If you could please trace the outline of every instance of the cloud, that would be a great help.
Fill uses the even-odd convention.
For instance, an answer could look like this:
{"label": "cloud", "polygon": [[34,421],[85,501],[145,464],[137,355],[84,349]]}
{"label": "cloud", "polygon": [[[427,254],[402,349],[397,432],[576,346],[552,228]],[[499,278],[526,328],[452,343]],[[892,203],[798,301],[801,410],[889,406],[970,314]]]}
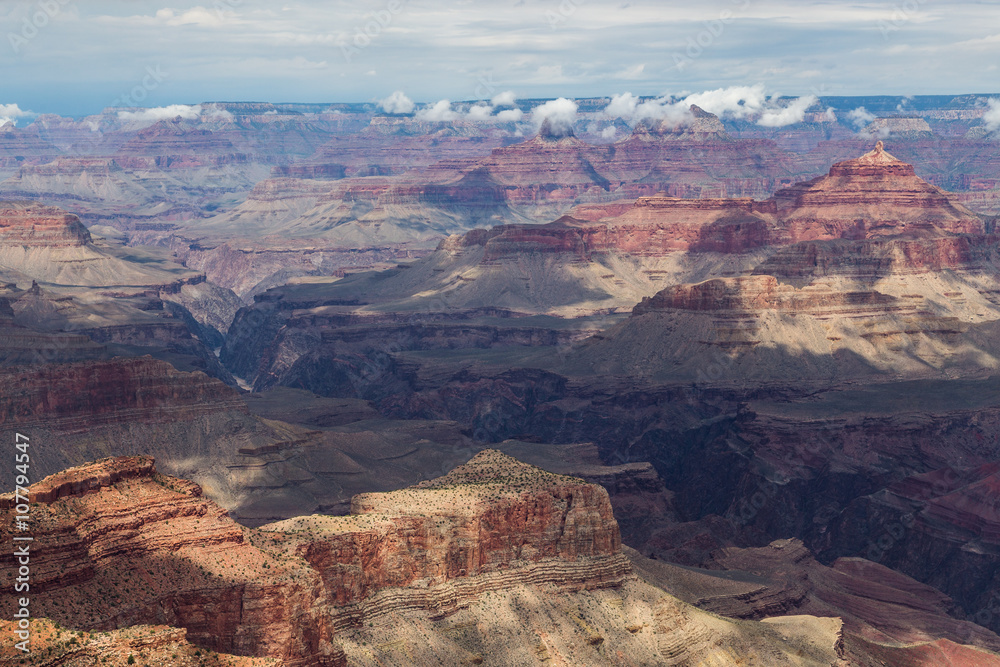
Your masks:
{"label": "cloud", "polygon": [[613,95],[611,101],[602,113],[610,118],[621,118],[625,120],[630,120],[634,117],[636,109],[639,103],[638,97],[629,92]]}
{"label": "cloud", "polygon": [[190,120],[200,118],[202,111],[201,105],[188,105],[176,104],[173,105],[143,109],[136,111],[119,111],[118,114],[119,119],[129,121],[149,121],[154,122],[166,119],[171,119],[179,117]]}
{"label": "cloud", "polygon": [[689,105],[686,100],[676,100],[671,97],[662,97],[651,100],[644,101],[629,92],[613,96],[611,101],[602,113],[609,118],[620,118],[633,125],[645,121],[664,121],[671,126],[675,127],[689,122],[693,117],[690,112]]}
{"label": "cloud", "polygon": [[443,99],[430,106],[420,110],[416,114],[416,118],[423,121],[434,122],[452,121],[458,118],[459,114],[451,108],[451,104],[449,100]]}
{"label": "cloud", "polygon": [[[756,118],[757,124],[767,127],[780,127],[803,121],[807,109],[818,102],[818,98],[812,95],[785,102],[768,95],[763,85],[738,86],[695,93],[677,97],[668,95],[645,101],[629,92],[614,95],[602,114],[608,118],[620,118],[633,125],[646,121],[660,121],[675,128],[690,123],[693,119],[690,108],[695,105],[721,118],[738,119]],[[826,111],[825,118],[832,121],[836,118],[832,108]]]}
{"label": "cloud", "polygon": [[214,120],[232,121],[234,118],[233,114],[226,109],[214,108],[215,109],[206,110],[203,114],[203,118]]}
{"label": "cloud", "polygon": [[797,123],[801,123],[804,119],[806,110],[818,102],[818,98],[814,95],[807,96],[798,98],[792,101],[784,108],[764,112],[758,120],[757,124],[764,127],[783,127]]}
{"label": "cloud", "polygon": [[521,121],[524,115],[521,109],[516,108],[512,109],[508,109],[501,111],[496,114],[497,119],[504,122],[517,122]]}
{"label": "cloud", "polygon": [[470,108],[467,114],[468,121],[482,121],[490,119],[492,117],[493,107],[485,104],[476,104]]}
{"label": "cloud", "polygon": [[10,123],[16,125],[17,118],[33,115],[29,112],[21,110],[17,104],[0,104],[0,126]]}
{"label": "cloud", "polygon": [[396,91],[378,102],[379,107],[383,109],[386,113],[397,114],[409,114],[414,110],[415,104],[406,94],[401,91]]}
{"label": "cloud", "polygon": [[698,93],[690,95],[683,101],[689,106],[693,104],[716,116],[737,119],[741,119],[761,112],[764,108],[767,97],[763,83],[752,86],[737,86]]}
{"label": "cloud", "polygon": [[492,105],[495,107],[514,107],[517,99],[515,92],[511,91],[505,91],[500,93],[499,93],[492,98]]}
{"label": "cloud", "polygon": [[544,137],[559,138],[572,135],[573,131],[573,126],[577,118],[578,104],[574,101],[563,97],[546,102],[533,110],[532,121]]}
{"label": "cloud", "polygon": [[988,100],[989,110],[983,115],[983,120],[987,128],[990,132],[994,132],[1000,130],[1000,99],[993,98]]}
{"label": "cloud", "polygon": [[876,119],[876,116],[868,111],[863,105],[847,113],[848,120],[859,130],[863,128]]}
{"label": "cloud", "polygon": [[612,125],[605,128],[601,131],[600,136],[605,139],[612,139],[616,136],[617,132],[617,128],[613,125]]}

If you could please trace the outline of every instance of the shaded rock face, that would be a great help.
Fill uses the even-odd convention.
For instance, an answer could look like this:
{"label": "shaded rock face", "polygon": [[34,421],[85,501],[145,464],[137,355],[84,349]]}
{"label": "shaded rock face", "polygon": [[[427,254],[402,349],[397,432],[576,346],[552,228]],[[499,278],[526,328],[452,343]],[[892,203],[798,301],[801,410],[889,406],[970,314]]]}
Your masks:
{"label": "shaded rock face", "polygon": [[842,307],[869,307],[884,308],[896,305],[897,300],[887,295],[874,292],[832,292],[819,289],[809,290],[800,290],[788,285],[780,285],[775,277],[762,275],[738,278],[721,278],[694,285],[677,285],[664,290],[638,304],[632,312],[637,315],[660,310],[720,311],[728,310],[753,312],[761,310],[796,311],[819,310]]}
{"label": "shaded rock face", "polygon": [[27,248],[64,247],[74,247],[87,245],[91,240],[91,236],[78,217],[53,206],[48,206],[31,202],[0,202],[0,245],[19,245]]}
{"label": "shaded rock face", "polygon": [[[202,498],[198,485],[157,474],[149,458],[118,458],[64,471],[33,486],[32,612],[70,626],[106,630],[139,623],[163,622],[186,628],[188,638],[198,645],[220,651],[281,658],[289,665],[347,665],[336,634],[365,619],[404,609],[425,609],[440,614],[466,607],[484,592],[530,583],[575,590],[620,586],[630,575],[605,491],[576,479],[549,474],[488,449],[449,475],[403,491],[357,497],[352,517],[303,517],[255,531],[240,528],[217,506]],[[2,511],[12,516],[16,500],[11,493],[1,497]],[[13,556],[4,556],[0,568],[15,568]]]}
{"label": "shaded rock face", "polygon": [[992,462],[962,467],[947,465],[899,480],[880,493],[855,498],[831,524],[829,533],[822,542],[822,556],[827,559],[850,553],[857,553],[946,591],[960,602],[964,612],[970,620],[995,630],[1000,629],[997,577],[1000,571],[995,555],[1000,539],[998,524],[997,490],[1000,486],[1000,463]]}

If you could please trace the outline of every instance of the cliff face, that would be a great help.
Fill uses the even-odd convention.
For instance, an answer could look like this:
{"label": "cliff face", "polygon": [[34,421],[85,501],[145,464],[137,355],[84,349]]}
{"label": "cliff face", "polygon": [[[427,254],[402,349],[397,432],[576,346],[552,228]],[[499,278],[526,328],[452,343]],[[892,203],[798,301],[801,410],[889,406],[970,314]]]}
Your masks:
{"label": "cliff face", "polygon": [[[764,655],[774,667],[826,667],[849,658],[865,664],[899,641],[918,642],[900,652],[911,660],[934,648],[987,665],[996,664],[982,648],[996,645],[1000,638],[972,625],[942,618],[946,598],[897,574],[887,579],[877,565],[852,562],[824,570],[797,544],[772,544],[770,549],[720,552],[714,566],[736,572],[731,576],[663,566],[638,558],[643,575],[651,582],[665,581],[683,597],[737,617],[752,618],[794,612],[796,616],[738,623],[706,613],[631,575],[604,491],[573,478],[547,473],[488,449],[447,475],[398,492],[358,496],[351,517],[305,516],[253,530],[238,527],[192,483],[157,474],[150,458],[116,458],[67,470],[31,486],[31,602],[35,649],[48,648],[39,666],[93,657],[118,666],[130,654],[149,661],[170,653],[172,664],[284,665],[290,667],[427,664],[437,658],[449,663],[516,665],[532,660],[585,664],[685,665],[700,661],[730,662],[742,655]],[[0,497],[0,515],[8,539],[15,502],[11,493]],[[14,556],[0,555],[0,571],[14,570]],[[769,565],[769,579],[740,571]],[[803,615],[803,611],[827,616],[847,613],[847,621]],[[962,646],[940,637],[952,637],[974,645]],[[946,628],[924,627],[942,620]]]}
{"label": "cliff face", "polygon": [[[579,481],[543,472],[488,450],[447,476],[404,491],[358,497],[352,517],[304,517],[254,531],[237,526],[192,483],[157,475],[149,458],[119,458],[65,471],[32,486],[32,612],[67,625],[95,629],[164,622],[186,628],[190,641],[213,650],[281,658],[289,665],[346,665],[336,633],[364,620],[407,609],[424,609],[442,615],[468,606],[484,592],[528,584],[548,584],[572,591],[622,585],[630,573],[605,491]],[[8,538],[15,501],[10,493],[1,498]],[[12,556],[4,556],[2,569],[15,567]]]}
{"label": "cliff face", "polygon": [[53,206],[47,206],[30,202],[1,202],[0,207],[0,245],[20,245],[34,247],[77,247],[87,245],[91,240],[90,234],[77,217]]}

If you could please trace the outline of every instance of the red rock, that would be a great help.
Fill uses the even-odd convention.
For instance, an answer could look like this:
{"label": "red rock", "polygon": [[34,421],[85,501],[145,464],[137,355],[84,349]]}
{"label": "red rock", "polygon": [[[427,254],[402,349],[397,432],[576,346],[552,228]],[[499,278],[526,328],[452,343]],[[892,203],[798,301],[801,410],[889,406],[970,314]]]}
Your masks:
{"label": "red rock", "polygon": [[0,202],[0,245],[6,246],[19,245],[27,247],[69,247],[88,245],[91,240],[90,234],[77,216],[66,212],[56,207],[30,202]]}
{"label": "red rock", "polygon": [[880,141],[875,150],[857,159],[834,164],[828,175],[776,193],[774,199],[789,242],[843,238],[858,239],[898,236],[913,238],[951,234],[981,234],[984,230],[982,220],[947,194],[916,176],[913,167],[886,153]]}
{"label": "red rock", "polygon": [[[484,592],[528,583],[553,585],[568,591],[619,585],[629,578],[630,568],[624,556],[606,492],[598,487],[521,464],[489,449],[449,475],[402,491],[356,497],[353,517],[300,517],[256,531],[238,528],[217,505],[202,498],[197,485],[156,474],[149,458],[118,458],[67,470],[32,486],[32,612],[72,627],[107,629],[157,621],[186,628],[191,642],[218,651],[283,658],[289,666],[339,666],[347,663],[335,640],[338,632],[373,615],[408,609],[424,609],[444,614],[467,605]],[[14,494],[2,495],[2,533],[9,541],[13,523]],[[0,571],[16,567],[13,555],[0,555]]]}

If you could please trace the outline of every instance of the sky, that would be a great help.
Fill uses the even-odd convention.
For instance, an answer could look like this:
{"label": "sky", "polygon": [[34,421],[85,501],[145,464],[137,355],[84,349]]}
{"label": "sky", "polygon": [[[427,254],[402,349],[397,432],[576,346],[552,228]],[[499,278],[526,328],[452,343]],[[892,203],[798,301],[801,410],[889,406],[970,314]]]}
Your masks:
{"label": "sky", "polygon": [[538,98],[681,94],[733,86],[763,85],[773,95],[896,95],[994,93],[1000,91],[1000,2],[901,0],[893,2],[822,2],[810,0],[722,0],[703,3],[582,0],[315,0],[282,3],[259,0],[34,0],[0,0],[0,104],[29,113],[88,114],[113,105],[154,107],[210,101],[361,102],[380,100],[399,90],[417,102],[489,99],[505,90],[521,98]]}

